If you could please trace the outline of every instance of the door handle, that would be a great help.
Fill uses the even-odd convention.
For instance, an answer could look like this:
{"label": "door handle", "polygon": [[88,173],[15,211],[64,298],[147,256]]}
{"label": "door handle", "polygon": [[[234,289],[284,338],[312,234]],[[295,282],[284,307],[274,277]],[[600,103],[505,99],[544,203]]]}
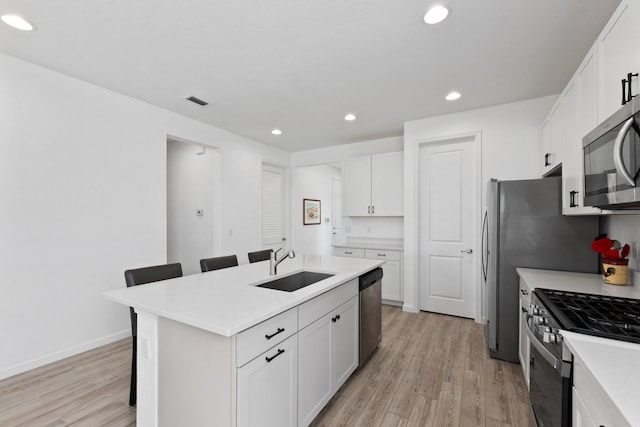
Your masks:
{"label": "door handle", "polygon": [[635,187],[635,180],[631,176],[624,164],[623,160],[622,151],[625,137],[634,123],[634,118],[630,117],[624,124],[618,133],[615,141],[614,148],[614,163],[616,171],[621,174],[631,187]]}
{"label": "door handle", "polygon": [[462,250],[459,252],[464,253],[470,254],[473,253],[473,249],[465,249],[467,250]]}

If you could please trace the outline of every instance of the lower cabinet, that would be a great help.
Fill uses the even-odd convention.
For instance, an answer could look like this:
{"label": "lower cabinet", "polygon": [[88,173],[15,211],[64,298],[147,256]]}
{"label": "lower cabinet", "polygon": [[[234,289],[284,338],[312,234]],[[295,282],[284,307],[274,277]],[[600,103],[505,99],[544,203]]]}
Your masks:
{"label": "lower cabinet", "polygon": [[526,332],[527,328],[528,312],[527,310],[530,304],[531,296],[531,290],[527,284],[523,279],[520,279],[519,291],[520,297],[520,306],[519,311],[520,311],[519,334],[519,359],[522,367],[525,380],[527,387],[529,387],[529,373],[530,345],[528,336]]}
{"label": "lower cabinet", "polygon": [[351,248],[335,247],[333,251],[334,256],[361,258],[385,260],[385,264],[380,267],[383,269],[382,290],[382,296],[383,302],[403,302],[403,251],[391,250],[382,250],[358,248]]}
{"label": "lower cabinet", "polygon": [[294,335],[265,352],[247,364],[237,369],[237,426],[271,426],[276,427],[297,425],[298,375],[298,337]]}
{"label": "lower cabinet", "polygon": [[298,425],[303,426],[309,425],[339,388],[358,367],[358,297],[353,298],[334,310],[309,325],[298,333],[299,358],[298,369]]}

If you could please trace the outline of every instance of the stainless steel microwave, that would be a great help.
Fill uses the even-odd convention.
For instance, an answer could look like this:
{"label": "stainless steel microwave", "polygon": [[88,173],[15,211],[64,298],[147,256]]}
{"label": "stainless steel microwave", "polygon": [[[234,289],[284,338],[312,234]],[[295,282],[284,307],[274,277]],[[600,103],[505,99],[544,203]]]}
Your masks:
{"label": "stainless steel microwave", "polygon": [[593,206],[605,209],[640,209],[640,102],[629,102],[623,107],[583,138],[584,186],[584,206]]}

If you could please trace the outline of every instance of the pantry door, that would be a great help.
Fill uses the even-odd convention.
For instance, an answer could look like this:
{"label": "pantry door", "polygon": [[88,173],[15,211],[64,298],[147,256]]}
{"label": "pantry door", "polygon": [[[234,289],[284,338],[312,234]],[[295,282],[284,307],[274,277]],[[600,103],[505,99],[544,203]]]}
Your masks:
{"label": "pantry door", "polygon": [[476,318],[479,278],[477,271],[477,258],[479,251],[477,243],[480,191],[480,160],[479,135],[425,144],[420,147],[419,216],[420,242],[419,249],[419,301],[421,310],[471,318]]}

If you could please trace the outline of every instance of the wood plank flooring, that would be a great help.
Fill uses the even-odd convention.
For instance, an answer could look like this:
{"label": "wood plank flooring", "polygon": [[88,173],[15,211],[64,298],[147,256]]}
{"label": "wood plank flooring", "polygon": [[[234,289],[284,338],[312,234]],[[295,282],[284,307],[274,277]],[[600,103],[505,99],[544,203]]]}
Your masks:
{"label": "wood plank flooring", "polygon": [[[530,426],[528,393],[519,365],[488,358],[482,327],[470,320],[430,313],[405,313],[397,307],[383,306],[383,332],[381,345],[368,362],[349,379],[314,421],[312,426],[513,426]],[[0,381],[0,426],[56,427],[61,426],[135,426],[135,409],[128,406],[131,340],[127,339]]]}

